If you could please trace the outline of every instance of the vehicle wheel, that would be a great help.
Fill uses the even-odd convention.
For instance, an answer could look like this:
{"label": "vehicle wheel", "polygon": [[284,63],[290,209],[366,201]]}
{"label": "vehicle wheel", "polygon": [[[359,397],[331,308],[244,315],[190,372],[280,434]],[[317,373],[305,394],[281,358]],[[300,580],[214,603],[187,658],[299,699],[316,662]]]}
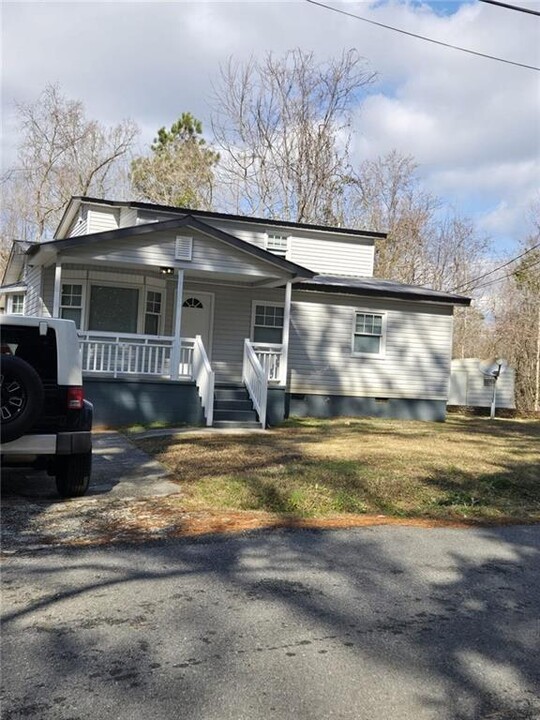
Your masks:
{"label": "vehicle wheel", "polygon": [[35,369],[23,359],[5,355],[0,355],[0,376],[1,398],[0,423],[0,441],[4,443],[17,439],[30,429],[36,422],[43,408],[44,392],[41,380]]}
{"label": "vehicle wheel", "polygon": [[63,497],[79,497],[85,494],[88,488],[91,474],[92,455],[91,451],[86,453],[61,456],[57,456],[56,461],[56,486],[59,494]]}

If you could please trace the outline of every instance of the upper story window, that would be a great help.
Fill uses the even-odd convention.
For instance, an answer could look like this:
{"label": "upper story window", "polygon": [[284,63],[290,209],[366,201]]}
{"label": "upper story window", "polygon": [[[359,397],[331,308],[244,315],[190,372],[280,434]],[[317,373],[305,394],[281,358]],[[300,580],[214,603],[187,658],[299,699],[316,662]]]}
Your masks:
{"label": "upper story window", "polygon": [[7,312],[10,314],[24,314],[25,298],[25,294],[13,294],[8,296],[7,305]]}
{"label": "upper story window", "polygon": [[378,314],[365,312],[355,312],[352,349],[353,355],[362,356],[375,356],[382,357],[385,353],[386,325],[386,314],[382,313]]}
{"label": "upper story window", "polygon": [[271,233],[268,233],[266,237],[266,250],[286,259],[289,249],[289,236]]}

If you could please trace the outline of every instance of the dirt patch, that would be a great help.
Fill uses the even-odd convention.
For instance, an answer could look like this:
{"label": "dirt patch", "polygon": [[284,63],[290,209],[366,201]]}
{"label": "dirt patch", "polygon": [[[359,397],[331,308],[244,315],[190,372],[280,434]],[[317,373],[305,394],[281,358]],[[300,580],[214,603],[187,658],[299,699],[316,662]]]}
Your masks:
{"label": "dirt patch", "polygon": [[178,496],[119,501],[105,503],[95,500],[59,503],[47,506],[42,504],[7,502],[3,508],[2,518],[3,548],[4,552],[55,546],[87,546],[117,543],[130,543],[147,542],[151,540],[225,533],[239,533],[263,529],[341,529],[382,525],[396,525],[429,528],[439,527],[466,528],[516,522],[510,519],[496,523],[469,519],[442,520],[422,518],[398,518],[381,515],[339,515],[323,518],[302,518],[265,512],[234,511],[186,510]]}

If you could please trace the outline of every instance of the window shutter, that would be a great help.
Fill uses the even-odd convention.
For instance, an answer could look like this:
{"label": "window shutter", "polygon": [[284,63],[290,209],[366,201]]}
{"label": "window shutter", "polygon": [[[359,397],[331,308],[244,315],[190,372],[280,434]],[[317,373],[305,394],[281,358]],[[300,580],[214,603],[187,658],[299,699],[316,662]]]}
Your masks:
{"label": "window shutter", "polygon": [[192,259],[193,237],[178,236],[176,237],[175,254],[175,260],[191,261]]}

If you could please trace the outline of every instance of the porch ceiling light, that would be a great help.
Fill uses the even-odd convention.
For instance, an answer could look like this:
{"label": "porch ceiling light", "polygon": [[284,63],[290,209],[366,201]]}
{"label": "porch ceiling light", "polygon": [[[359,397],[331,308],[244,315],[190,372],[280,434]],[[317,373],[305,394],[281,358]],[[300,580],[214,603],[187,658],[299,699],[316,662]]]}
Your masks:
{"label": "porch ceiling light", "polygon": [[174,269],[173,267],[169,267],[163,266],[161,267],[160,268],[160,274],[165,275],[170,275],[174,274]]}

